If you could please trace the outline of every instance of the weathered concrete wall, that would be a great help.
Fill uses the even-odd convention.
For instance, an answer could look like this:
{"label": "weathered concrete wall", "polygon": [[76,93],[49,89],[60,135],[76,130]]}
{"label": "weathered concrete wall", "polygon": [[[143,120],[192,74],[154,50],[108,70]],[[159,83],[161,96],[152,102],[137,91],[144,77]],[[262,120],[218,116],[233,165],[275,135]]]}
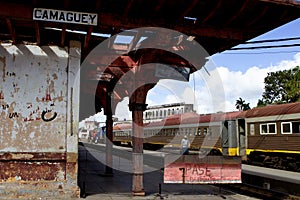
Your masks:
{"label": "weathered concrete wall", "polygon": [[80,194],[77,185],[77,139],[79,104],[79,80],[77,76],[80,65],[80,42],[71,42],[69,47],[63,48],[55,46],[15,45],[1,43],[0,48],[0,115],[1,119],[0,128],[0,196],[8,198],[39,198],[51,196],[57,198],[76,197]]}

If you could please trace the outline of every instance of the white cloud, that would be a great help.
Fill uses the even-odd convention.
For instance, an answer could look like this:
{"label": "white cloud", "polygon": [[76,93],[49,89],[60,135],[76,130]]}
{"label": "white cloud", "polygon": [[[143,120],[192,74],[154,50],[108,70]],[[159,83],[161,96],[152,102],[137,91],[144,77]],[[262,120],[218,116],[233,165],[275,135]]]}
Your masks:
{"label": "white cloud", "polygon": [[250,103],[250,107],[255,107],[257,103],[258,99],[262,99],[262,94],[264,90],[264,79],[267,75],[268,72],[273,72],[281,70],[289,69],[293,68],[298,65],[300,65],[300,52],[294,56],[294,60],[283,60],[277,66],[272,65],[266,68],[259,68],[255,66],[251,67],[244,73],[237,71],[229,71],[229,69],[224,67],[219,67],[217,68],[221,77],[225,93],[226,103],[226,111],[236,110],[235,105],[236,100],[240,97],[248,103]]}
{"label": "white cloud", "polygon": [[118,104],[116,108],[115,114],[115,118],[116,116],[120,121],[121,119],[121,121],[126,119],[127,120],[132,120],[132,115],[130,110],[129,112],[129,106],[128,108],[129,103],[129,99],[130,98],[126,97],[119,103]]}
{"label": "white cloud", "polygon": [[[158,105],[170,103],[176,103],[178,102],[193,103],[195,99],[197,103],[196,110],[199,113],[208,113],[220,111],[231,111],[236,110],[235,106],[236,100],[240,97],[246,101],[246,103],[250,103],[250,107],[255,107],[259,98],[261,99],[264,88],[264,79],[267,75],[268,72],[272,72],[280,70],[290,69],[300,64],[300,53],[295,55],[293,60],[284,60],[275,65],[271,65],[266,68],[258,68],[259,64],[250,68],[246,71],[244,73],[240,71],[231,71],[227,68],[221,66],[217,67],[208,65],[206,68],[208,70],[209,74],[203,69],[193,74],[189,83],[180,81],[166,80],[161,80],[157,86],[148,92],[146,104],[151,105]],[[116,111],[116,116],[120,119],[124,119],[131,120],[131,113],[128,108],[129,99],[126,97],[123,101],[118,104]],[[195,83],[193,79],[193,78],[195,78]]]}

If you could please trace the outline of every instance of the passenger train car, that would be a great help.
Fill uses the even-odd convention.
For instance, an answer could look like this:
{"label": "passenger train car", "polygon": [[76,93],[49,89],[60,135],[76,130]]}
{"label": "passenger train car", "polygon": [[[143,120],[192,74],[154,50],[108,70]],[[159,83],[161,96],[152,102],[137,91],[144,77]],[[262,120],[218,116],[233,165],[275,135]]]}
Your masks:
{"label": "passenger train car", "polygon": [[237,118],[237,124],[239,140],[241,141],[238,147],[240,155],[247,155],[247,163],[252,164],[281,169],[296,171],[300,171],[300,102],[286,104],[274,105],[251,109],[243,112]]}
{"label": "passenger train car", "polygon": [[[224,122],[235,125],[236,116],[242,112],[236,112],[220,113],[199,115],[194,112],[187,112],[189,113],[178,114],[167,117],[161,121],[146,123],[144,125],[144,136],[143,140],[145,148],[159,148],[166,147],[179,149],[181,140],[186,135],[191,143],[190,150],[199,150],[203,153],[215,154],[219,155],[223,152],[231,153],[231,154],[236,156],[236,152],[233,154],[230,149],[236,150],[236,142],[237,138],[236,136],[232,137],[225,133],[222,129]],[[125,144],[132,145],[132,135],[131,124],[123,123],[121,124],[116,124],[113,129],[113,142],[118,145]],[[219,136],[223,131],[223,137]]]}
{"label": "passenger train car", "polygon": [[[264,166],[295,171],[300,171],[300,102],[287,104],[273,105],[242,111],[208,114],[197,114],[194,112],[179,114],[167,117],[159,122],[144,123],[144,146],[160,148],[165,147],[172,147],[179,148],[180,142],[184,135],[187,135],[191,143],[190,150],[195,150],[200,153],[207,152],[211,155],[238,156],[242,156],[244,162],[246,163]],[[127,144],[132,145],[131,141],[132,135],[131,124],[115,124],[113,131],[113,142],[116,144]]]}

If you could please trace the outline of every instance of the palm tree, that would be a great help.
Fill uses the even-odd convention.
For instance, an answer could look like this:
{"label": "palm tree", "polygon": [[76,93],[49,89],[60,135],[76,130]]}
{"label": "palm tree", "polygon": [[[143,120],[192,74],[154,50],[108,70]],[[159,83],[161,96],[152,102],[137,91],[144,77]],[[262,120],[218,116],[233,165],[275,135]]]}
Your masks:
{"label": "palm tree", "polygon": [[243,106],[245,103],[245,102],[241,97],[237,100],[236,101],[236,105],[235,103],[236,108],[240,111],[243,110]]}
{"label": "palm tree", "polygon": [[236,101],[236,105],[235,103],[236,108],[240,111],[243,110],[244,111],[250,109],[250,107],[249,103],[245,103],[245,102],[241,97],[237,100]]}

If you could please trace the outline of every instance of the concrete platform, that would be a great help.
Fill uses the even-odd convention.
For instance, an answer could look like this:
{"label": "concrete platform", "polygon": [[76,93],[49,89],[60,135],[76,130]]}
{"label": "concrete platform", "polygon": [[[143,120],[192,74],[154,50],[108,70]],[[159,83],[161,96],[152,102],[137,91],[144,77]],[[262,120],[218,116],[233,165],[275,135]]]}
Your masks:
{"label": "concrete platform", "polygon": [[300,173],[296,172],[286,171],[284,170],[274,169],[262,167],[247,165],[242,164],[242,172],[245,174],[253,175],[271,179],[278,180],[285,182],[296,184],[300,184]]}
{"label": "concrete platform", "polygon": [[228,191],[225,190],[213,185],[189,184],[163,184],[163,171],[154,169],[149,166],[144,166],[146,173],[144,173],[144,184],[145,196],[133,196],[131,192],[132,182],[132,174],[129,172],[132,167],[130,160],[114,155],[113,158],[114,167],[118,169],[113,169],[113,175],[108,177],[105,173],[105,152],[96,150],[91,148],[79,145],[79,181],[78,185],[82,188],[81,193],[85,195],[80,199],[100,199],[104,200],[108,199],[112,200],[140,199],[179,199],[183,200],[202,199],[232,199],[241,200],[245,199],[250,200],[255,198],[245,196]]}
{"label": "concrete platform", "polygon": [[267,190],[280,192],[284,194],[288,194],[290,195],[297,196],[297,200],[298,199],[300,198],[300,173],[283,170],[267,168],[255,166],[247,165],[242,165],[242,179],[243,183],[254,185],[261,188],[267,189]]}

